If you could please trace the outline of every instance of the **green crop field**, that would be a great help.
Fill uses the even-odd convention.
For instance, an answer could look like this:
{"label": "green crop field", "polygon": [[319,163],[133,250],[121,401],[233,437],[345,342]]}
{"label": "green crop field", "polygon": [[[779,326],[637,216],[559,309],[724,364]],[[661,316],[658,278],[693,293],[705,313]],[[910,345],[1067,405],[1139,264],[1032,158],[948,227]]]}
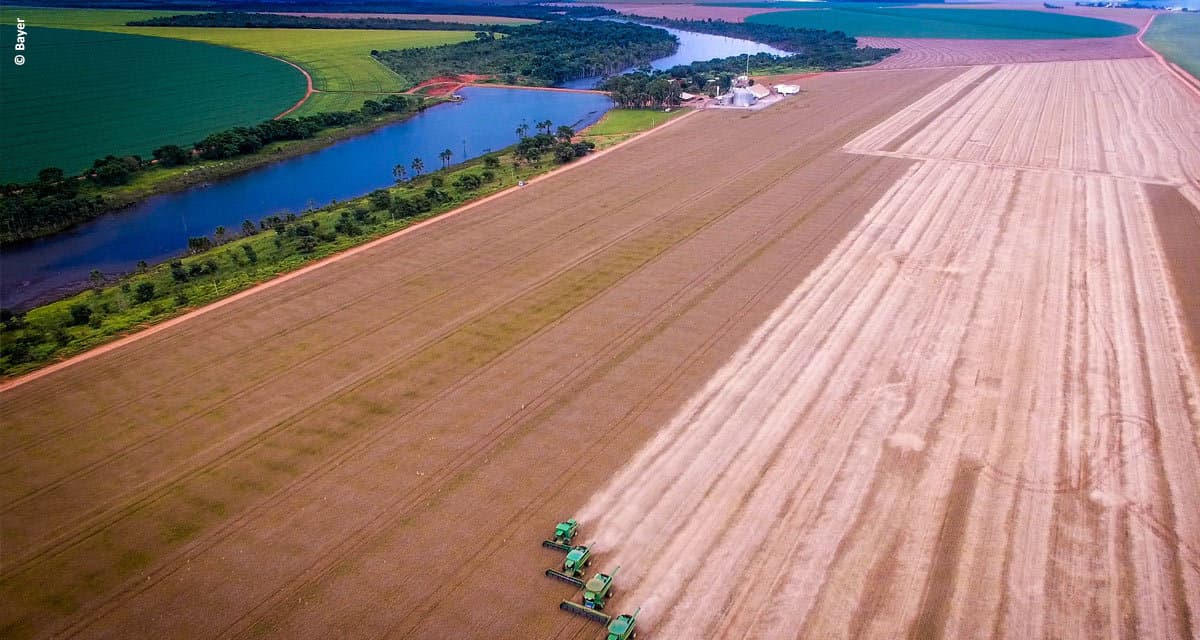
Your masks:
{"label": "green crop field", "polygon": [[[303,76],[287,64],[248,52],[191,42],[109,33],[30,26],[24,65],[16,66],[8,59],[0,76],[0,120],[7,147],[0,164],[0,182],[25,181],[49,165],[74,173],[91,166],[91,160],[108,154],[148,156],[153,149],[164,144],[189,144],[215,131],[268,119],[294,104],[306,91]],[[16,29],[3,29],[0,46],[11,53]]]}
{"label": "green crop field", "polygon": [[666,112],[658,110],[634,109],[612,109],[603,116],[600,121],[586,130],[586,134],[598,136],[628,134],[642,132],[658,126],[686,112],[685,110],[677,109],[671,112]]}
{"label": "green crop field", "polygon": [[30,24],[57,26],[195,41],[252,51],[285,59],[302,67],[312,75],[315,89],[322,92],[338,92],[338,95],[316,94],[292,115],[300,116],[322,111],[358,109],[366,99],[379,99],[383,94],[399,92],[409,88],[399,77],[370,56],[370,51],[432,46],[459,42],[473,38],[473,33],[464,31],[411,31],[152,27],[128,27],[126,22],[161,15],[172,15],[190,12],[135,10],[74,9],[8,9],[3,12],[8,24],[18,13]]}
{"label": "green crop field", "polygon": [[[370,50],[431,46],[471,39],[474,34],[460,31],[305,30],[282,29],[148,28],[125,26],[128,21],[188,12],[173,11],[29,8],[0,6],[0,21],[13,26],[19,16],[31,31],[26,66],[0,75],[0,112],[7,141],[20,145],[22,153],[7,153],[0,168],[0,181],[26,180],[46,166],[57,166],[72,173],[86,168],[95,157],[111,154],[145,154],[161,144],[188,144],[212,132],[233,126],[254,124],[283,112],[303,96],[305,84],[300,73],[290,66],[250,52],[257,52],[288,60],[308,70],[318,91],[294,115],[359,108],[365,100],[407,89],[399,77],[371,57]],[[11,51],[16,29],[3,30],[5,50]]]}
{"label": "green crop field", "polygon": [[1009,39],[1056,39],[1123,36],[1136,33],[1137,29],[1131,25],[1093,18],[1037,11],[951,8],[907,8],[849,7],[842,5],[835,8],[824,8],[768,13],[750,16],[746,21],[791,27],[841,31],[852,36],[911,38]]}
{"label": "green crop field", "polygon": [[1173,13],[1158,15],[1144,37],[1144,42],[1200,80],[1200,15]]}

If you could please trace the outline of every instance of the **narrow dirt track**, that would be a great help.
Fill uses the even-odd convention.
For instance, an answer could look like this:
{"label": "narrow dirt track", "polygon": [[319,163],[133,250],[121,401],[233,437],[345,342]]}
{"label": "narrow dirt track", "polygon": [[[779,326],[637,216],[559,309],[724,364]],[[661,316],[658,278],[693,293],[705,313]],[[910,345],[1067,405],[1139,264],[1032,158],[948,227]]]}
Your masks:
{"label": "narrow dirt track", "polygon": [[549,524],[580,506],[717,369],[911,164],[910,160],[842,153],[842,146],[959,71],[917,71],[812,79],[809,92],[763,113],[698,113],[655,136],[457,216],[445,219],[86,361],[5,391],[0,453],[0,513],[5,561],[0,572],[0,627],[6,636],[209,637],[220,635],[457,637],[594,636],[598,628],[557,611],[565,586],[540,574],[558,558],[537,545]]}
{"label": "narrow dirt track", "polygon": [[856,152],[909,158],[917,162],[738,352],[581,512],[607,565],[622,565],[627,606],[643,605],[647,628],[660,637],[828,637],[1196,638],[1200,596],[1200,391],[1169,269],[1158,239],[1150,190],[1195,191],[1200,141],[1191,100],[1153,59],[979,68],[960,76],[846,146]]}

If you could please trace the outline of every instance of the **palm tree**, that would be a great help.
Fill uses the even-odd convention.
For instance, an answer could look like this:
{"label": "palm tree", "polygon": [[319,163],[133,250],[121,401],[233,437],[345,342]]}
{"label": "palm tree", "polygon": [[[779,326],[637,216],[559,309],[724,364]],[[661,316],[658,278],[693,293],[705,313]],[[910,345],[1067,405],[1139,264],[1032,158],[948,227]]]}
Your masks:
{"label": "palm tree", "polygon": [[573,137],[575,133],[573,129],[566,125],[561,125],[556,130],[556,137],[562,142],[569,143]]}
{"label": "palm tree", "polygon": [[553,125],[552,121],[547,119],[538,123],[537,126],[539,130],[544,130],[545,134],[550,134]]}
{"label": "palm tree", "polygon": [[529,127],[527,123],[523,123],[515,129],[518,136],[523,140],[527,135]]}
{"label": "palm tree", "polygon": [[438,154],[443,163],[443,168],[446,168],[448,166],[453,154],[452,149],[447,148]]}
{"label": "palm tree", "polygon": [[420,176],[423,171],[425,167],[422,159],[418,157],[413,159],[410,165],[414,172],[416,176]]}
{"label": "palm tree", "polygon": [[393,171],[393,175],[397,183],[403,182],[406,180],[407,174],[406,168],[403,163],[395,165]]}

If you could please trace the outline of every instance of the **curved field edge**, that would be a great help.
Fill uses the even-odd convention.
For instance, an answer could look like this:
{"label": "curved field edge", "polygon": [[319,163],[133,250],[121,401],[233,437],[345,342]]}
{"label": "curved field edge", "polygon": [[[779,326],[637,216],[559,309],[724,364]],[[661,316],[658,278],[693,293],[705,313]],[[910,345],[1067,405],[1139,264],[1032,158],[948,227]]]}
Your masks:
{"label": "curved field edge", "polygon": [[[6,142],[21,153],[6,153],[0,169],[0,182],[31,180],[39,170],[53,165],[74,174],[88,167],[93,159],[111,154],[148,156],[152,149],[167,144],[183,144],[227,128],[267,120],[296,103],[306,93],[304,76],[286,63],[250,52],[202,43],[95,31],[37,28],[28,38],[25,64],[0,74],[0,109],[3,115]],[[15,41],[15,29],[5,29],[0,36],[0,44],[10,51]]]}
{"label": "curved field edge", "polygon": [[[25,326],[46,328],[60,336],[58,344],[44,343],[28,362],[14,364],[0,356],[0,391],[88,355],[89,351],[111,347],[115,341],[128,339],[164,323],[173,323],[234,296],[248,294],[254,288],[307,269],[446,214],[451,214],[517,187],[518,183],[572,168],[600,154],[596,153],[564,166],[515,166],[510,148],[496,153],[501,162],[496,181],[466,196],[417,217],[393,219],[386,211],[374,211],[378,221],[357,237],[338,236],[334,242],[319,244],[313,252],[274,256],[273,232],[238,238],[214,248],[182,259],[185,268],[216,260],[222,269],[219,276],[192,279],[186,287],[174,287],[168,262],[154,266],[143,273],[129,275],[105,286],[33,308],[24,315]],[[693,112],[689,110],[677,110],[671,113],[651,112],[621,116],[599,123],[601,134],[586,128],[579,136],[607,152]],[[370,207],[369,195],[329,205],[306,214],[300,220],[316,220],[326,228],[333,228],[343,213],[359,207]],[[98,326],[68,324],[71,307],[110,308]],[[472,172],[483,164],[482,158],[429,174],[418,184],[423,187],[433,175],[452,183],[459,174]],[[147,303],[133,303],[137,286],[143,283],[153,283],[159,294]],[[246,245],[264,261],[248,263]],[[11,330],[6,329],[6,340],[13,340]],[[390,190],[405,194],[413,188]]]}
{"label": "curved field edge", "polygon": [[998,9],[926,8],[850,8],[839,6],[835,8],[773,12],[750,16],[745,21],[790,27],[841,31],[852,36],[912,38],[983,39],[1063,39],[1125,36],[1135,34],[1138,30],[1130,25],[1102,19],[1037,11]]}
{"label": "curved field edge", "polygon": [[1185,70],[1200,81],[1200,15],[1191,15],[1175,13],[1165,13],[1157,16],[1143,37],[1144,42],[1156,50],[1169,60]]}

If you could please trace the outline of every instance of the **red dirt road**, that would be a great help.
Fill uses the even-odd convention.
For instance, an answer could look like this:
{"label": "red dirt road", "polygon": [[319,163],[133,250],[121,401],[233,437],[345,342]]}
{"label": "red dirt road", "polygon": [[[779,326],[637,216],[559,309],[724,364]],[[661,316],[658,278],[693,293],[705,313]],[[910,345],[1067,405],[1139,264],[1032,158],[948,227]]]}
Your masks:
{"label": "red dirt road", "polygon": [[816,77],[805,95],[757,114],[701,112],[614,153],[273,286],[151,335],[4,392],[0,463],[0,513],[5,561],[0,577],[0,626],[10,638],[53,635],[210,637],[218,635],[460,637],[593,637],[598,629],[555,608],[570,590],[540,574],[558,558],[537,543],[556,519],[574,511],[704,383],[909,166],[908,160],[842,153],[840,146],[957,73],[950,70]]}

